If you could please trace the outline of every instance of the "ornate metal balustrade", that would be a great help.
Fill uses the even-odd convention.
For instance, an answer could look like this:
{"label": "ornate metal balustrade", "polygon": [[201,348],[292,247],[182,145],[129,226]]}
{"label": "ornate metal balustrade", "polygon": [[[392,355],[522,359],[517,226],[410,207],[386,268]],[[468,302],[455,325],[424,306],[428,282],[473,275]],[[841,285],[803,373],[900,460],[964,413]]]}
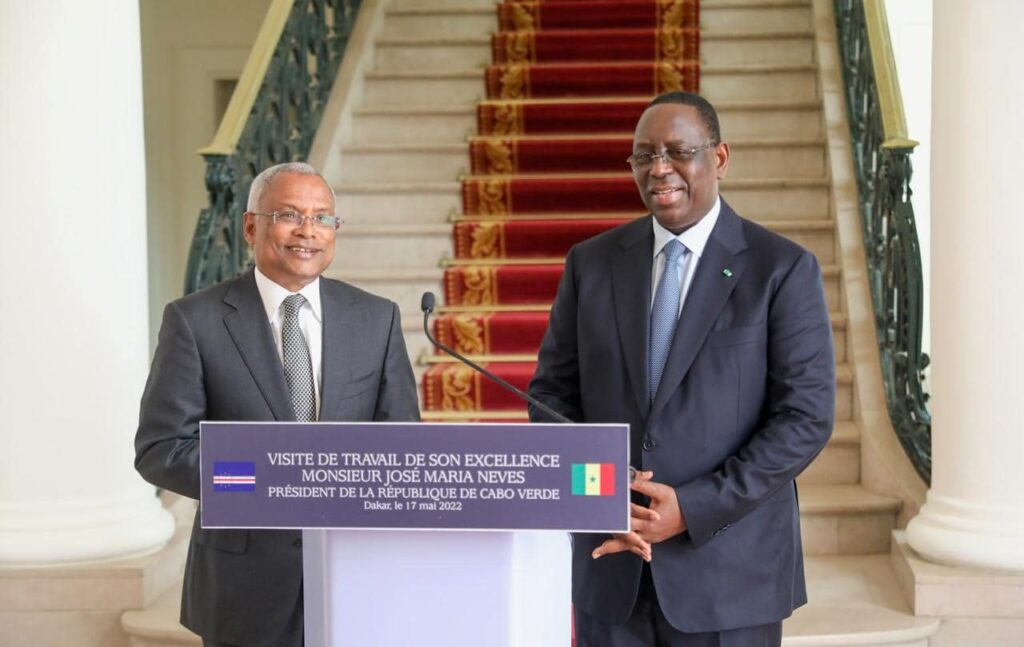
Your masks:
{"label": "ornate metal balustrade", "polygon": [[308,154],[352,30],[361,0],[272,0],[258,36],[213,142],[200,151],[206,162],[205,180],[209,196],[209,206],[200,212],[190,251],[185,280],[185,292],[190,293],[234,276],[248,268],[252,262],[242,231],[242,218],[251,182],[260,170],[276,163],[304,160]]}
{"label": "ornate metal balustrade", "polygon": [[924,288],[919,244],[911,199],[911,155],[918,142],[908,139],[885,13],[881,0],[835,0],[835,10],[868,266],[887,402],[891,421],[903,447],[919,474],[929,483],[931,468],[931,421],[922,374],[930,361],[922,351],[923,300]]}

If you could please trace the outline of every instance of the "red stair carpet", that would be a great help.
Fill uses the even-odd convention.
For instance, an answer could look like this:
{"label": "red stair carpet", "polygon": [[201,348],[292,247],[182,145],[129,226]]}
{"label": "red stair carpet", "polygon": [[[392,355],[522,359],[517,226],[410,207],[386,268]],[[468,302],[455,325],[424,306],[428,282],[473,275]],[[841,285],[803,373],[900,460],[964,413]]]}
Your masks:
{"label": "red stair carpet", "polygon": [[[492,65],[486,69],[487,99],[477,106],[478,135],[469,141],[470,174],[462,179],[462,211],[453,222],[454,258],[447,261],[444,277],[444,305],[433,323],[437,338],[476,359],[519,388],[525,389],[534,372],[537,350],[547,326],[548,312],[563,270],[564,256],[573,245],[645,213],[627,164],[635,122],[653,96],[666,91],[699,89],[698,0],[507,0],[497,6],[497,31],[492,38]],[[518,398],[442,354],[435,354],[423,379],[424,417],[429,420],[525,420],[527,408]]]}

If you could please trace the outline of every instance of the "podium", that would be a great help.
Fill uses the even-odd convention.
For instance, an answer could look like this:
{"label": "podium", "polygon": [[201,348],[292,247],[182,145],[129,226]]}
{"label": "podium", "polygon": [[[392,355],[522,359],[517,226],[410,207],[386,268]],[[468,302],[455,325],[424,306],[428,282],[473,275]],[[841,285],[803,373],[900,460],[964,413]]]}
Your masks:
{"label": "podium", "polygon": [[397,647],[459,646],[518,647],[569,647],[571,626],[570,543],[568,534],[551,532],[508,532],[305,530],[303,536],[306,647],[339,647],[345,645],[385,645]]}
{"label": "podium", "polygon": [[303,528],[303,568],[306,647],[386,646],[391,647],[566,647],[571,643],[571,532],[620,532],[628,529],[628,425],[578,425],[355,423],[203,423],[200,435],[203,528]]}

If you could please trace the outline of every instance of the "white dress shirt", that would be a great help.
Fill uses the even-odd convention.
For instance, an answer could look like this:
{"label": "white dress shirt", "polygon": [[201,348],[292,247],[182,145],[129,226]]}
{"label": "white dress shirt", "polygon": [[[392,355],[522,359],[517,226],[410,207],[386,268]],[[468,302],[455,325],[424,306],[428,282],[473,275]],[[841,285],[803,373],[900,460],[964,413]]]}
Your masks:
{"label": "white dress shirt", "polygon": [[[319,414],[321,401],[322,361],[322,310],[318,277],[299,291],[306,300],[299,312],[299,325],[309,349],[314,381],[317,417]],[[293,293],[272,281],[256,267],[255,272],[256,284],[270,324],[280,360],[283,364],[282,326],[284,313],[281,307],[284,300]]]}
{"label": "white dress shirt", "polygon": [[656,219],[652,217],[654,236],[652,272],[651,305],[652,309],[659,281],[665,266],[665,256],[662,252],[666,244],[675,237],[690,252],[679,257],[675,270],[680,274],[680,296],[678,316],[681,312],[692,280],[709,237],[717,221],[720,211],[720,198],[716,197],[715,203],[706,215],[694,225],[677,236],[662,226]]}

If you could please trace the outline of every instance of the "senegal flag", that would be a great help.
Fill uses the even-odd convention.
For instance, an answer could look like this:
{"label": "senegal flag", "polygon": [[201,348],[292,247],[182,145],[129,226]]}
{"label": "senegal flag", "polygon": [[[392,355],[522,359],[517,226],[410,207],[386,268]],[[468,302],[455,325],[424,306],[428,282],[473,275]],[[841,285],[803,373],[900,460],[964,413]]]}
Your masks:
{"label": "senegal flag", "polygon": [[615,477],[613,464],[572,464],[572,495],[613,496],[615,491]]}

